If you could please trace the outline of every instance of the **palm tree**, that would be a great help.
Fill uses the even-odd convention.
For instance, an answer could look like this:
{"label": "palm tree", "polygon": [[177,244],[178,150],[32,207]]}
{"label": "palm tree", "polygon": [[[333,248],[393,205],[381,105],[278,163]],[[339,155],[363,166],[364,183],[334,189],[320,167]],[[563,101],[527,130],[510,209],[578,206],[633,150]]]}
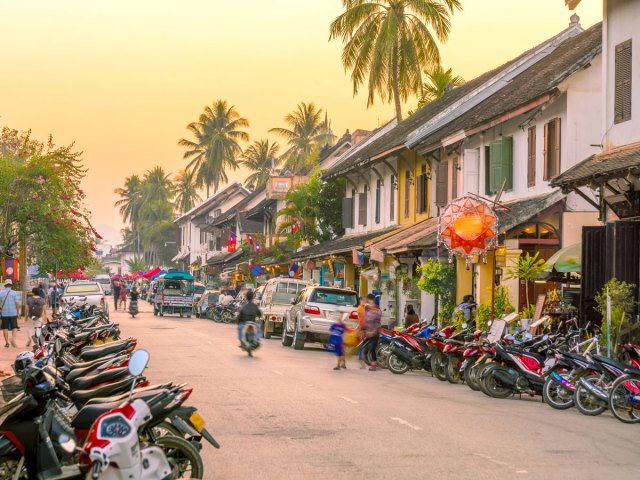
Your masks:
{"label": "palm tree", "polygon": [[285,160],[285,168],[291,169],[295,173],[299,173],[313,151],[315,147],[331,143],[335,137],[330,131],[327,119],[322,118],[323,110],[316,107],[313,102],[307,103],[301,102],[294,111],[285,116],[284,120],[289,128],[273,128],[269,131],[275,133],[286,139],[289,148],[282,156]]}
{"label": "palm tree", "polygon": [[147,270],[147,266],[142,257],[137,256],[133,258],[125,261],[131,273],[143,272]]}
{"label": "palm tree", "polygon": [[196,182],[199,187],[206,186],[207,199],[209,195],[209,190],[212,185],[216,193],[221,183],[229,181],[225,169],[230,168],[234,170],[238,168],[237,158],[242,152],[240,142],[249,140],[249,136],[243,129],[249,126],[248,120],[241,117],[234,106],[228,106],[225,100],[216,100],[211,107],[206,106],[198,121],[190,124],[186,128],[195,136],[194,140],[181,139],[177,144],[187,148],[183,159],[191,159],[187,168],[196,172]]}
{"label": "palm tree", "polygon": [[240,163],[252,172],[245,180],[245,185],[252,190],[258,189],[265,185],[272,170],[278,166],[280,160],[277,156],[279,148],[278,144],[274,142],[270,143],[269,140],[263,139],[262,140],[254,141],[251,145],[247,147],[243,153]]}
{"label": "palm tree", "polygon": [[176,207],[180,213],[184,213],[192,209],[201,199],[197,191],[197,187],[195,179],[195,171],[183,170],[175,177],[175,191],[176,195],[175,202]]}
{"label": "palm tree", "polygon": [[157,166],[145,173],[141,188],[141,193],[142,201],[144,205],[143,210],[146,214],[149,209],[149,205],[163,203],[167,203],[171,201],[175,194],[175,189],[170,178],[170,174],[165,173],[164,168]]}
{"label": "palm tree", "polygon": [[450,87],[456,87],[465,83],[465,80],[460,76],[454,75],[451,68],[445,71],[439,64],[429,71],[424,70],[425,82],[423,83],[422,92],[418,102],[418,108],[420,108],[428,103],[442,97]]}
{"label": "palm tree", "polygon": [[119,211],[122,216],[124,221],[130,223],[131,241],[130,247],[135,249],[136,253],[140,253],[140,243],[139,226],[140,214],[142,207],[142,181],[138,175],[133,175],[125,179],[125,187],[115,189],[115,193],[120,196],[120,200],[116,201],[114,206],[119,207]]}
{"label": "palm tree", "polygon": [[409,95],[421,93],[422,83],[421,71],[425,66],[440,65],[440,56],[436,40],[447,41],[451,26],[450,18],[456,9],[462,10],[461,0],[343,0],[346,11],[335,19],[330,26],[330,39],[342,38],[343,44],[342,62],[345,70],[351,69],[354,96],[368,77],[368,106],[372,105],[376,93],[385,101],[394,101],[397,120],[402,120],[401,101],[406,101]]}

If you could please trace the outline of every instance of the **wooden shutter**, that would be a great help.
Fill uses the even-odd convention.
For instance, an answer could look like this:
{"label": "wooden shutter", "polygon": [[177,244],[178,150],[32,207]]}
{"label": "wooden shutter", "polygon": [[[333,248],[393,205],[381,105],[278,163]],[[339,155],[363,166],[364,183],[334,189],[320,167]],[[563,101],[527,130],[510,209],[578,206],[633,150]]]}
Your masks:
{"label": "wooden shutter", "polygon": [[405,203],[404,208],[405,218],[408,218],[410,214],[410,203],[411,179],[411,175],[408,169],[405,173],[405,199],[404,197]]}
{"label": "wooden shutter", "polygon": [[513,137],[502,137],[502,177],[500,181],[500,185],[502,182],[502,178],[506,178],[505,186],[505,190],[513,190]]}
{"label": "wooden shutter", "polygon": [[392,223],[395,219],[395,202],[396,190],[394,185],[396,180],[394,175],[390,176],[389,184],[390,198],[389,196],[390,214],[389,218]]}
{"label": "wooden shutter", "polygon": [[458,161],[457,157],[452,160],[451,164],[452,180],[452,190],[451,199],[454,199],[458,197]]}
{"label": "wooden shutter", "polygon": [[631,119],[632,83],[632,42],[631,38],[615,47],[615,88],[614,111],[614,123],[620,123]]}
{"label": "wooden shutter", "polygon": [[375,209],[375,223],[378,224],[380,223],[381,217],[380,213],[381,209],[381,180],[378,179],[376,185]]}
{"label": "wooden shutter", "polygon": [[342,199],[342,226],[345,228],[353,228],[354,224],[353,223],[353,208],[354,198],[350,197],[346,197]]}
{"label": "wooden shutter", "polygon": [[467,193],[479,194],[479,186],[478,182],[479,178],[479,149],[465,149],[464,154],[462,167],[463,169],[462,194],[463,195]]}
{"label": "wooden shutter", "polygon": [[436,205],[443,206],[447,204],[448,200],[448,162],[442,161],[438,163],[436,171]]}
{"label": "wooden shutter", "polygon": [[422,174],[417,177],[416,186],[416,194],[417,202],[416,206],[418,213],[422,213],[424,210],[424,193],[423,189],[424,187],[423,178]]}
{"label": "wooden shutter", "polygon": [[358,202],[359,218],[358,224],[363,226],[367,226],[367,191],[358,194]]}
{"label": "wooden shutter", "polygon": [[485,194],[488,195],[491,193],[491,178],[490,171],[491,173],[490,150],[490,146],[484,146],[484,182]]}
{"label": "wooden shutter", "polygon": [[543,180],[549,180],[549,167],[550,161],[549,154],[550,156],[549,147],[549,125],[547,122],[544,126],[544,143],[543,154],[544,158],[543,173]]}
{"label": "wooden shutter", "polygon": [[536,168],[536,128],[537,127],[533,126],[528,129],[528,143],[527,182],[527,186],[531,187],[535,186]]}
{"label": "wooden shutter", "polygon": [[554,166],[553,177],[559,175],[561,171],[561,120],[558,116],[558,118],[554,119]]}
{"label": "wooden shutter", "polygon": [[490,168],[489,177],[490,175],[489,189],[490,193],[496,193],[499,189],[502,178],[502,142],[499,140],[490,143]]}

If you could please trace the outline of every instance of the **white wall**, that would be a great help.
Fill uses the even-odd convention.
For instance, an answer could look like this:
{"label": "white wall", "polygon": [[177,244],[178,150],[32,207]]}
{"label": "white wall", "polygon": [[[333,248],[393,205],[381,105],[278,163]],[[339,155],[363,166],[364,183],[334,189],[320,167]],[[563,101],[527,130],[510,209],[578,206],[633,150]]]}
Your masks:
{"label": "white wall", "polygon": [[[603,27],[604,77],[606,87],[604,124],[601,129],[605,134],[605,147],[609,148],[640,141],[640,2],[636,0],[604,0],[604,9],[605,19]],[[614,124],[615,61],[615,46],[629,39],[632,39],[632,110],[631,119],[622,123]]]}

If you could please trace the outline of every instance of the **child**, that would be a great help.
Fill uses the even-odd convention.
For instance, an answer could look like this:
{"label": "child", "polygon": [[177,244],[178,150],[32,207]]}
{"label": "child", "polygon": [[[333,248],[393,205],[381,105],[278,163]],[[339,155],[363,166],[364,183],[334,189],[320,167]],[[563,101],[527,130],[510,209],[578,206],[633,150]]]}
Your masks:
{"label": "child", "polygon": [[123,310],[126,310],[127,294],[128,293],[127,289],[123,286],[120,291],[120,302]]}
{"label": "child", "polygon": [[343,336],[347,329],[347,326],[344,321],[344,315],[336,322],[332,324],[330,328],[329,347],[329,351],[334,351],[338,359],[337,365],[334,370],[346,369],[345,354],[345,349]]}

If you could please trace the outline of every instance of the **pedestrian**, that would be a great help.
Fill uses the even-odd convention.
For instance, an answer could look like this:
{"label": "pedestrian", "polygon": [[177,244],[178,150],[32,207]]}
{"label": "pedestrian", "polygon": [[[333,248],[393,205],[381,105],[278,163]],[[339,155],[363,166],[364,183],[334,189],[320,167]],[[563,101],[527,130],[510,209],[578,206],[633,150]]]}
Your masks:
{"label": "pedestrian", "polygon": [[461,303],[456,306],[452,314],[452,318],[456,320],[456,314],[459,310],[463,313],[468,321],[471,320],[473,308],[474,310],[476,306],[472,295],[465,295],[463,298]]}
{"label": "pedestrian", "polygon": [[361,339],[359,351],[359,356],[360,368],[363,369],[367,366],[363,359],[364,337],[364,332],[363,327],[364,319],[366,304],[366,297],[360,297],[360,301],[359,305],[357,309],[358,323],[358,327],[360,334]]}
{"label": "pedestrian", "polygon": [[419,323],[419,318],[417,314],[415,312],[414,308],[412,304],[408,304],[406,308],[405,324],[405,328],[407,328],[414,324]]}
{"label": "pedestrian", "polygon": [[[18,316],[21,309],[21,297],[20,293],[12,289],[13,283],[11,279],[5,279],[3,288],[0,292],[0,314],[1,320],[0,329],[2,329],[6,348],[12,347],[17,348],[15,340],[16,334],[18,327]],[[11,340],[9,340],[9,331],[11,331]]]}
{"label": "pedestrian", "polygon": [[117,278],[113,282],[113,289],[114,303],[114,307],[117,312],[118,309],[118,304],[120,296],[121,288],[122,288],[121,283]]}
{"label": "pedestrian", "polygon": [[377,306],[375,296],[372,294],[368,294],[366,298],[366,305],[363,325],[365,340],[365,344],[363,348],[363,358],[369,358],[371,363],[370,364],[369,370],[374,371],[376,370],[377,358],[376,351],[379,337],[379,333],[381,326],[381,321],[382,313],[379,307]]}
{"label": "pedestrian", "polygon": [[32,339],[35,343],[40,334],[43,320],[46,321],[47,317],[46,301],[40,295],[42,290],[36,287],[32,289],[32,295],[27,300],[27,311],[25,315],[25,324],[27,328],[28,336],[26,347],[30,347]]}
{"label": "pedestrian", "polygon": [[347,314],[345,314],[330,326],[330,334],[328,342],[328,350],[334,352],[337,357],[337,364],[334,370],[346,369],[345,350],[344,340],[343,336],[347,330],[347,326],[344,319]]}
{"label": "pedestrian", "polygon": [[123,310],[126,310],[127,296],[127,292],[128,294],[127,288],[121,288],[120,293],[120,298],[121,306]]}

